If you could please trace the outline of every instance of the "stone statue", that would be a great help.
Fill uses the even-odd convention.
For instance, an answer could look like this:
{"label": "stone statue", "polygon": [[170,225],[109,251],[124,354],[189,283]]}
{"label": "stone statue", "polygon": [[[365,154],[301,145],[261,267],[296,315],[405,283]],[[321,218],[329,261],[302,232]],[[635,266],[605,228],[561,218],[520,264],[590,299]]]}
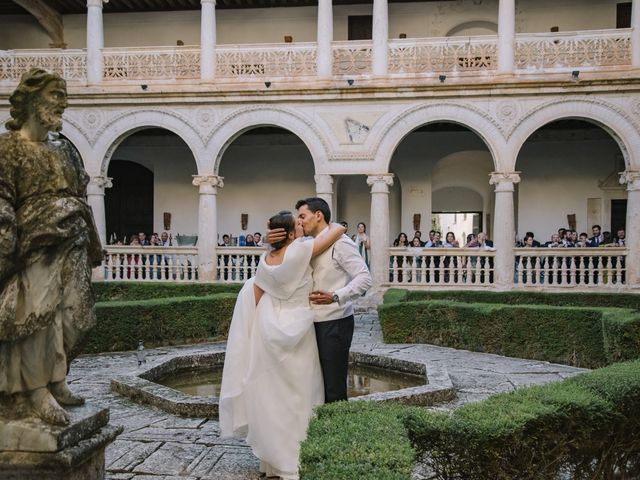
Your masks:
{"label": "stone statue", "polygon": [[67,105],[66,83],[59,75],[39,69],[33,69],[23,75],[19,85],[10,98],[12,119],[6,123],[7,133],[0,135],[0,408],[0,418],[18,418],[35,414],[48,424],[63,425],[69,424],[69,416],[62,406],[81,405],[85,400],[69,391],[66,380],[69,363],[79,351],[83,337],[95,322],[91,284],[91,267],[101,264],[102,249],[90,208],[86,201],[86,189],[89,178],[76,151],[67,140],[56,138],[62,127],[62,115]]}

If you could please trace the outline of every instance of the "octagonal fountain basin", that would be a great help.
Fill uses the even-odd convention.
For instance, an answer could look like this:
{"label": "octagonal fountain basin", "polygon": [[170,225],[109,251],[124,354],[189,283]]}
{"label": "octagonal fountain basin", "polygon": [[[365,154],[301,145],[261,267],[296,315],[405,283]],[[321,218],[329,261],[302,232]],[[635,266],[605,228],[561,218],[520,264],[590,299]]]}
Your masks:
{"label": "octagonal fountain basin", "polygon": [[[207,354],[189,355],[175,357],[136,375],[120,376],[111,380],[111,389],[137,402],[154,406],[170,413],[182,416],[216,418],[218,414],[218,401],[224,361],[224,351]],[[432,405],[452,400],[456,395],[446,370],[439,366],[427,366],[423,363],[404,360],[361,352],[351,352],[348,379],[348,393],[351,400],[395,401],[407,404],[422,405]]]}

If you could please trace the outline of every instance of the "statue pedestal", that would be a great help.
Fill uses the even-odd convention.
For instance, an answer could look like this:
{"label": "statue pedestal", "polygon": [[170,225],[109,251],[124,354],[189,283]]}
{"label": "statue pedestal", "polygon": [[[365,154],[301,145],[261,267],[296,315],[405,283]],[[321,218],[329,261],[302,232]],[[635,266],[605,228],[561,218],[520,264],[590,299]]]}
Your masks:
{"label": "statue pedestal", "polygon": [[66,408],[72,420],[68,426],[58,427],[47,424],[39,419],[31,418],[16,420],[0,419],[0,479],[7,480],[102,480],[104,476],[104,449],[122,431],[122,427],[108,426],[109,416],[108,409],[87,405],[83,406]]}

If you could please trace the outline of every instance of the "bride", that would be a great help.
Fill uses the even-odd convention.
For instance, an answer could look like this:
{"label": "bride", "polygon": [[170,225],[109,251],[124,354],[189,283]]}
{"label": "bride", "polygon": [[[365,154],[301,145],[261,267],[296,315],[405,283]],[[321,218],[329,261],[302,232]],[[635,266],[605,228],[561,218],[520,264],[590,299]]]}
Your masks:
{"label": "bride", "polygon": [[309,420],[314,407],[324,402],[324,388],[314,329],[314,316],[310,308],[308,296],[312,289],[311,258],[325,251],[337,241],[346,230],[340,224],[332,224],[325,234],[314,239],[301,238],[302,232],[291,212],[282,211],[269,219],[269,229],[284,228],[288,236],[283,241],[272,245],[273,250],[262,255],[256,275],[245,283],[237,298],[228,338],[219,404],[221,437],[244,437],[260,461],[260,470],[268,476],[277,476],[287,480],[297,480],[300,442],[305,438]]}

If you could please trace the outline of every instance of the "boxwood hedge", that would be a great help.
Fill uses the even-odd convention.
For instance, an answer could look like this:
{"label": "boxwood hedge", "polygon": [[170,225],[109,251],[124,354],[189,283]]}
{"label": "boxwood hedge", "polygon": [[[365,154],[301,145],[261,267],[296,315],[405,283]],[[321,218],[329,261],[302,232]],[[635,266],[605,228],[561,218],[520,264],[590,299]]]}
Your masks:
{"label": "boxwood hedge", "polygon": [[[557,383],[521,389],[505,394],[499,394],[481,402],[466,405],[452,412],[435,412],[415,407],[396,406],[362,402],[344,402],[319,407],[310,425],[308,435],[301,448],[301,478],[313,480],[359,478],[374,480],[410,478],[408,463],[413,455],[405,447],[410,441],[416,456],[433,472],[434,478],[441,480],[491,480],[608,479],[640,478],[640,417],[636,414],[640,406],[640,360],[610,366]],[[362,464],[366,461],[370,463],[369,470]]]}
{"label": "boxwood hedge", "polygon": [[109,351],[128,350],[135,349],[141,338],[147,346],[183,343],[226,338],[236,298],[241,285],[233,284],[169,284],[126,282],[102,282],[93,284],[97,300],[96,307],[97,325],[88,333],[83,353],[96,353]]}
{"label": "boxwood hedge", "polygon": [[[542,360],[594,368],[618,361],[640,357],[640,313],[633,308],[598,307],[593,299],[589,307],[557,306],[561,301],[550,294],[535,294],[535,298],[528,298],[523,294],[511,295],[507,293],[479,292],[426,292],[413,292],[390,290],[385,296],[385,303],[378,307],[381,325],[386,343],[425,343],[524,358]],[[533,300],[543,298],[547,304],[532,305]],[[626,299],[622,304],[632,306],[632,299]],[[511,303],[486,303],[501,300]],[[615,304],[609,300],[601,303]],[[414,298],[429,298],[419,301]],[[476,303],[463,303],[472,300]]]}

